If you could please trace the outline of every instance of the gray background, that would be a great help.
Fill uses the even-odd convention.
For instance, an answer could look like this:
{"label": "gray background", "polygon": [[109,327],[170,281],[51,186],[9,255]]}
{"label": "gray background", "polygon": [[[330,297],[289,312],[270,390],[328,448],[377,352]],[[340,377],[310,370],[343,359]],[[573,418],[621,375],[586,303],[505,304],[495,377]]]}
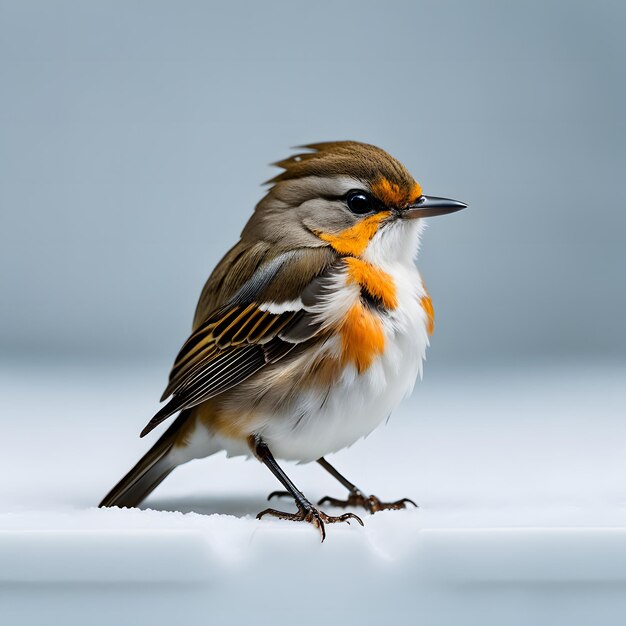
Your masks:
{"label": "gray background", "polygon": [[[0,580],[0,604],[11,625],[41,623],[171,623],[206,615],[219,623],[310,622],[337,616],[347,623],[418,622],[423,625],[622,624],[624,620],[624,549],[626,456],[625,210],[626,206],[626,2],[270,2],[0,1],[0,492]],[[295,144],[342,138],[373,142],[402,160],[430,194],[466,200],[469,210],[430,221],[419,264],[434,301],[438,321],[424,380],[393,415],[388,426],[329,459],[351,479],[382,498],[413,497],[421,508],[366,517],[366,528],[333,526],[322,552],[312,529],[281,521],[254,521],[277,481],[257,464],[215,456],[180,467],[144,504],[153,511],[95,510],[94,505],[165,429],[139,440],[138,433],[156,410],[170,362],[186,337],[201,286],[220,256],[233,244],[273,170],[267,164],[285,156]],[[288,473],[311,499],[342,494],[314,465],[288,466]],[[193,572],[198,562],[213,582],[204,586],[177,583],[176,571]],[[440,541],[443,552],[428,552],[428,537],[447,527],[458,542]],[[273,589],[277,572],[305,572]],[[183,543],[196,531],[202,535],[202,549]]]}
{"label": "gray background", "polygon": [[620,2],[223,2],[16,2],[0,2],[0,256],[1,278],[0,351],[6,356],[170,360],[187,334],[196,300],[212,267],[234,241],[262,192],[259,184],[273,174],[268,163],[286,156],[291,146],[314,141],[350,138],[378,144],[403,161],[428,193],[465,200],[472,208],[457,215],[432,220],[424,240],[420,265],[436,306],[437,328],[429,359],[449,363],[477,358],[522,360],[538,356],[574,358],[624,355],[626,173],[625,4]]}

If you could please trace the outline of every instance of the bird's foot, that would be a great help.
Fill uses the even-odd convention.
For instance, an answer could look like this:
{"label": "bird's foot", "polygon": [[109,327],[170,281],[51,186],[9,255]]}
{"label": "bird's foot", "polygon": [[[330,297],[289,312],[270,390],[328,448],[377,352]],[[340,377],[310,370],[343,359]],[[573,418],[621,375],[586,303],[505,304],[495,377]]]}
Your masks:
{"label": "bird's foot", "polygon": [[[256,517],[260,520],[264,515],[269,515],[281,519],[293,521],[302,521],[310,523],[318,529],[320,533],[322,543],[326,537],[325,526],[326,523],[332,523],[345,522],[349,524],[351,519],[356,520],[362,527],[364,524],[360,517],[352,513],[348,513],[338,516],[330,516],[314,507],[308,500],[304,500],[300,501],[296,500],[296,504],[298,509],[297,513],[288,513],[269,508],[259,513]],[[273,492],[268,499],[275,495],[284,495],[284,492]]]}
{"label": "bird's foot", "polygon": [[342,500],[326,496],[319,501],[317,505],[329,504],[335,507],[344,508],[350,506],[361,507],[373,514],[379,511],[386,510],[398,510],[407,508],[407,505],[410,504],[418,508],[418,505],[412,500],[408,498],[403,498],[393,502],[383,502],[373,495],[365,496],[362,492],[358,491],[351,492],[346,500]]}

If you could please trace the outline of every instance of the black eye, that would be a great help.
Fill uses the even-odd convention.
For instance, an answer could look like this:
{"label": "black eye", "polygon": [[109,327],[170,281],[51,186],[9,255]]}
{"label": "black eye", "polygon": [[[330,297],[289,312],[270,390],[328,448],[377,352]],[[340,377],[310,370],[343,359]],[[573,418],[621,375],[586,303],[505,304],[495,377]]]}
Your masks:
{"label": "black eye", "polygon": [[358,215],[362,215],[373,211],[375,207],[371,197],[365,192],[358,190],[349,191],[346,197],[346,203],[350,211]]}

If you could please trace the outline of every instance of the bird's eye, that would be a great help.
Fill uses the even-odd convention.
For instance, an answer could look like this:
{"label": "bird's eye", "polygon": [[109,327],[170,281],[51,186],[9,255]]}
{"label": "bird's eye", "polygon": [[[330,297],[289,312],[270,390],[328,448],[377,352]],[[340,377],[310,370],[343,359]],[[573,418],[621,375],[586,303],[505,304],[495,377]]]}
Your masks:
{"label": "bird's eye", "polygon": [[346,204],[351,212],[358,215],[362,215],[374,211],[374,204],[371,197],[365,192],[358,190],[349,191],[346,197]]}

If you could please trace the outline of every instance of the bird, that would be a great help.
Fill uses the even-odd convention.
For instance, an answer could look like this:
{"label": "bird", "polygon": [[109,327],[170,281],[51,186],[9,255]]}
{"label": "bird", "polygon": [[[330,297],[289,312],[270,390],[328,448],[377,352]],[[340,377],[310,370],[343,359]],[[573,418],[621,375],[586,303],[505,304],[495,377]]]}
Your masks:
{"label": "bird", "polygon": [[[416,505],[409,497],[388,503],[359,489],[326,460],[326,456],[347,447],[374,431],[415,387],[434,326],[433,304],[415,263],[425,218],[452,213],[468,207],[464,202],[427,195],[405,167],[387,152],[370,144],[353,141],[336,141],[302,145],[294,155],[273,164],[281,171],[266,183],[269,187],[243,229],[239,240],[217,264],[201,292],[190,335],[177,355],[161,402],[168,400],[140,432],[142,438],[170,417],[177,416],[153,446],[101,501],[100,507],[137,507],[178,465],[219,452],[259,459],[284,487],[268,497],[289,495],[297,506],[294,513],[269,508],[256,515],[311,523],[325,540],[326,524],[355,521],[363,526],[362,518],[351,512],[331,516],[318,507],[359,507],[370,513]],[[319,464],[348,491],[345,500],[327,496],[314,505],[290,479],[277,460]]]}

